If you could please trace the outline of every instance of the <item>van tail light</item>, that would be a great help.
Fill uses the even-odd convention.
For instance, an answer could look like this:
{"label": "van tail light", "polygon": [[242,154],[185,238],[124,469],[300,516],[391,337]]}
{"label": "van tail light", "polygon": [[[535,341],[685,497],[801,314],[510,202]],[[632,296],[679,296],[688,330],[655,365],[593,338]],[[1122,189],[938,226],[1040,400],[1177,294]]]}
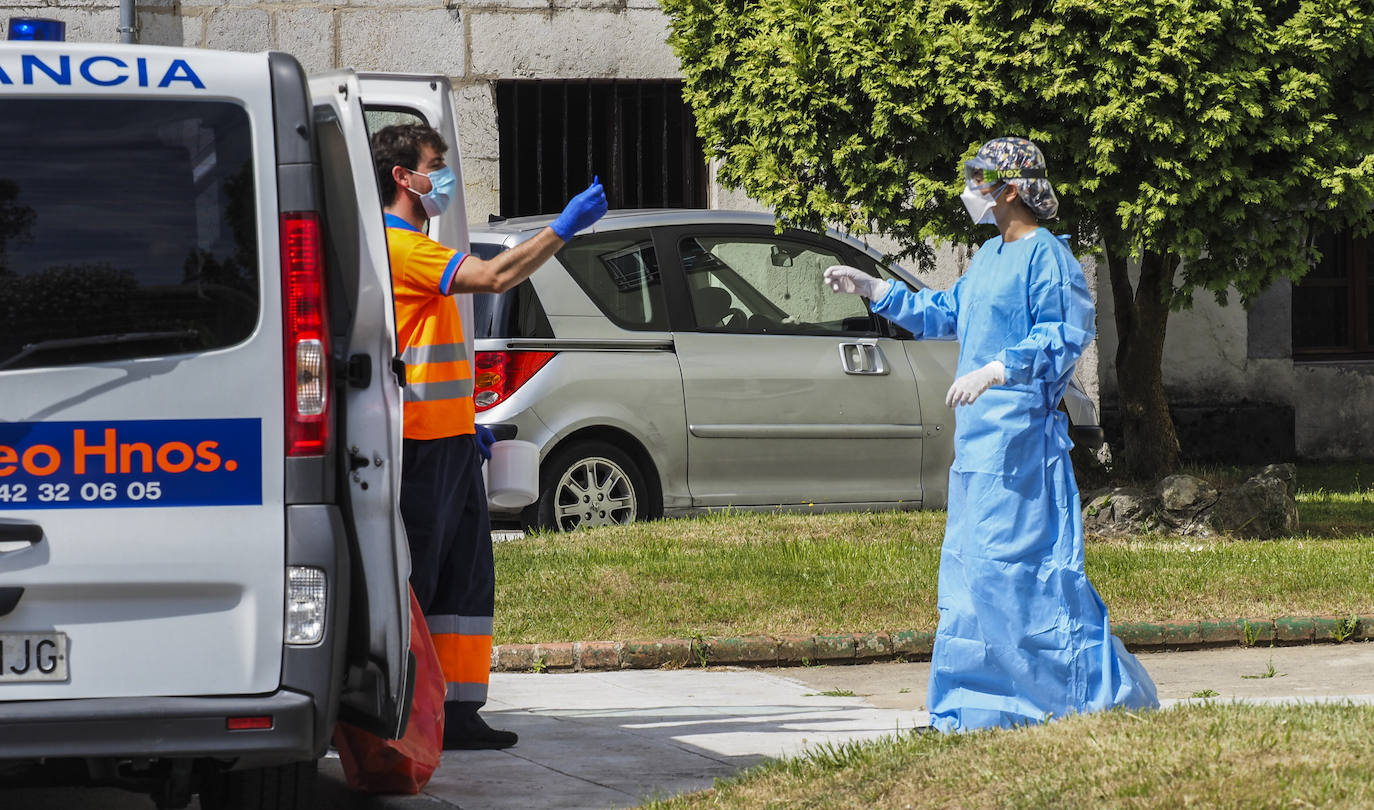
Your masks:
{"label": "van tail light", "polygon": [[324,262],[320,223],[316,212],[287,212],[281,215],[281,255],[283,291],[286,455],[292,457],[325,455],[330,448],[331,437],[330,426],[330,352],[324,280]]}
{"label": "van tail light", "polygon": [[265,716],[243,716],[226,718],[226,729],[230,731],[261,730],[271,730],[273,726],[273,719],[271,715]]}
{"label": "van tail light", "polygon": [[474,379],[474,402],[476,411],[482,412],[505,400],[522,386],[558,353],[550,351],[478,351],[476,355],[476,373]]}
{"label": "van tail light", "polygon": [[285,643],[289,645],[312,645],[322,640],[327,606],[327,577],[324,570],[313,566],[287,566],[286,610],[285,615]]}

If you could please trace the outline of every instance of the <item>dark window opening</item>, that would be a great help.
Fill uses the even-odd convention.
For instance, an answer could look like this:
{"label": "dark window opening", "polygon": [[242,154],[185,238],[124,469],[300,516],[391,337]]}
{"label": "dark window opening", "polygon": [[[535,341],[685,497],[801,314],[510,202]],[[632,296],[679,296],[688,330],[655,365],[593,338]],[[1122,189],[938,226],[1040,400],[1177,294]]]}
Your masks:
{"label": "dark window opening", "polygon": [[[498,294],[476,294],[472,296],[474,338],[554,338],[553,330],[542,305],[530,281],[526,280],[507,292]],[[493,258],[506,249],[503,245],[487,243],[472,243],[470,254],[484,260]]]}
{"label": "dark window opening", "polygon": [[1374,276],[1374,267],[1371,263],[1371,239],[1354,237],[1347,232],[1320,235],[1317,240],[1317,246],[1323,257],[1293,289],[1292,299],[1293,347],[1295,356],[1312,358],[1363,355],[1374,355]]}
{"label": "dark window opening", "polygon": [[707,166],[692,112],[682,99],[681,80],[618,81],[596,80],[509,80],[495,83],[500,147],[501,217],[511,217],[558,213],[570,197],[583,190],[598,174],[613,209],[673,207],[700,208],[707,207]]}
{"label": "dark window opening", "polygon": [[258,241],[251,126],[245,109],[227,102],[192,101],[7,98],[0,105],[0,369],[92,363],[205,350],[232,345],[246,339],[257,325],[259,310]]}

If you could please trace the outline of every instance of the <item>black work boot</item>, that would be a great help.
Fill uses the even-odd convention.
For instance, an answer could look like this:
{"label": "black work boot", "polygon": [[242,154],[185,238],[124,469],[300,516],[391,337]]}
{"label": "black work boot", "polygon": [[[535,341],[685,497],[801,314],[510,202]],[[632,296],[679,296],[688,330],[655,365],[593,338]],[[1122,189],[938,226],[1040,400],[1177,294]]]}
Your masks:
{"label": "black work boot", "polygon": [[517,743],[518,735],[513,732],[491,728],[477,713],[475,705],[450,702],[445,704],[445,720],[443,746],[444,750],[488,750],[509,748]]}

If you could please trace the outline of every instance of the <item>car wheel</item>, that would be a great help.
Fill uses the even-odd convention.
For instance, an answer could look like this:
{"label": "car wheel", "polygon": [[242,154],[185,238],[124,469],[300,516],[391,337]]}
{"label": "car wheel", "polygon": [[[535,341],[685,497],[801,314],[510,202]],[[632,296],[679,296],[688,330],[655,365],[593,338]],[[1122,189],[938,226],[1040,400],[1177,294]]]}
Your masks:
{"label": "car wheel", "polygon": [[564,531],[601,526],[628,524],[653,514],[644,477],[631,457],[612,445],[597,441],[587,441],[574,444],[555,453],[541,468],[540,497],[526,512],[527,523],[536,528]]}
{"label": "car wheel", "polygon": [[207,778],[200,790],[200,804],[203,810],[307,810],[315,807],[315,784],[318,764],[314,760],[280,766],[218,772]]}

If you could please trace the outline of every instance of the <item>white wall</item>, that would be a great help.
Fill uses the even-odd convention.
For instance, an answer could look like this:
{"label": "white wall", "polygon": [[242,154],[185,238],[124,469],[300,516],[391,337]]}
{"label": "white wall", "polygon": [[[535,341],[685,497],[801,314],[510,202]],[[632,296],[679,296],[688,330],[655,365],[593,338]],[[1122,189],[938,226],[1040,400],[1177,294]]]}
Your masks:
{"label": "white wall", "polygon": [[[1238,306],[1219,307],[1209,292],[1196,295],[1192,310],[1171,313],[1166,334],[1164,376],[1165,387],[1176,396],[1185,396],[1190,402],[1233,396],[1248,387],[1246,312]],[[1098,280],[1099,322],[1099,345],[1108,358],[1114,357],[1118,344],[1114,305],[1108,273],[1103,272]],[[1116,369],[1109,364],[1102,371],[1103,393],[1111,400],[1117,395]],[[1138,273],[1132,267],[1131,284],[1137,283]]]}
{"label": "white wall", "polygon": [[[1246,310],[1233,290],[1226,307],[1218,304],[1210,293],[1199,292],[1191,309],[1171,314],[1166,335],[1163,377],[1171,402],[1192,405],[1222,405],[1244,401],[1292,406],[1294,413],[1296,452],[1305,458],[1374,458],[1374,361],[1294,362],[1291,351],[1290,286],[1281,281],[1266,296],[1268,300],[1253,313]],[[1098,280],[1099,347],[1107,361],[1101,364],[1102,396],[1107,403],[1115,402],[1118,390],[1113,359],[1118,343],[1109,279],[1104,272]]]}

